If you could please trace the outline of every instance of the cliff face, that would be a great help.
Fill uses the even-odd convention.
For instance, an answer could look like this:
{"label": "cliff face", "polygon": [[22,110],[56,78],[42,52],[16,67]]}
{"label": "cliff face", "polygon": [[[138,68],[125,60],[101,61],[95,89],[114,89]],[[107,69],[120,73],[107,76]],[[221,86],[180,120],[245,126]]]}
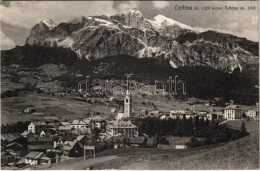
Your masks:
{"label": "cliff face", "polygon": [[31,33],[27,39],[26,44],[43,46],[71,48],[77,54],[80,59],[85,58],[91,61],[102,58],[106,56],[119,55],[131,55],[140,58],[148,57],[151,58],[163,58],[167,59],[172,67],[176,68],[180,66],[208,66],[230,72],[237,68],[241,70],[249,63],[257,63],[258,59],[258,43],[254,42],[228,34],[219,33],[214,31],[200,32],[188,26],[163,16],[159,15],[150,20],[145,18],[142,13],[136,10],[131,10],[112,16],[103,16],[83,17],[82,21],[76,24],[68,23],[62,23],[56,26],[51,20],[44,21],[36,25],[32,28]]}

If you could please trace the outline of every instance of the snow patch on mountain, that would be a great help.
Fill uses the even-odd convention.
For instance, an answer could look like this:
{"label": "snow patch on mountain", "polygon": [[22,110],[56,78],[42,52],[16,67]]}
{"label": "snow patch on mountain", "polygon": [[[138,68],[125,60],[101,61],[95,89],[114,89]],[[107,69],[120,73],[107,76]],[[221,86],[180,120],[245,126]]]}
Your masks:
{"label": "snow patch on mountain", "polygon": [[59,42],[57,42],[57,46],[60,47],[66,47],[64,48],[70,47],[71,48],[74,43],[75,43],[73,39],[70,37],[66,37],[63,41]]}
{"label": "snow patch on mountain", "polygon": [[162,52],[161,53],[161,48],[159,47],[151,47],[147,46],[137,52],[137,56],[140,58],[149,57],[154,57],[159,56]]}
{"label": "snow patch on mountain", "polygon": [[183,29],[187,29],[195,31],[192,27],[186,25],[176,21],[172,19],[166,17],[162,15],[158,15],[156,16],[155,16],[153,20],[148,20],[152,25],[155,29],[161,29],[163,25],[167,26],[176,25]]}
{"label": "snow patch on mountain", "polygon": [[176,64],[171,60],[170,62],[169,60],[169,64],[174,68],[178,68]]}
{"label": "snow patch on mountain", "polygon": [[56,28],[56,24],[52,21],[54,20],[49,19],[45,19],[41,21],[46,25],[46,27],[47,25],[50,30],[52,30],[55,26]]}

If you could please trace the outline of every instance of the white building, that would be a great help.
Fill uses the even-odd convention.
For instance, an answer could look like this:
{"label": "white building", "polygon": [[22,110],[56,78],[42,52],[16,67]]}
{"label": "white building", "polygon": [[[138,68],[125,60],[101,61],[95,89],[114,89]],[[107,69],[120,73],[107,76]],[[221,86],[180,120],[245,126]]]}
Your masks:
{"label": "white building", "polygon": [[236,105],[231,105],[227,106],[224,110],[224,118],[228,120],[242,119],[242,108]]}
{"label": "white building", "polygon": [[84,133],[89,133],[91,129],[89,124],[85,122],[82,120],[73,120],[73,122],[71,124],[71,129],[75,131],[75,133],[79,134]]}
{"label": "white building", "polygon": [[131,121],[110,121],[112,122],[108,122],[107,127],[107,135],[110,136],[124,135],[129,137],[133,137],[133,136],[137,137],[138,135],[138,127],[130,122]]}
{"label": "white building", "polygon": [[43,131],[46,127],[47,126],[45,122],[31,122],[28,126],[28,132],[31,132],[38,135],[42,132],[42,129]]}
{"label": "white building", "polygon": [[258,112],[255,110],[251,110],[253,109],[249,110],[246,112],[246,116],[250,117],[255,119],[258,118]]}
{"label": "white building", "polygon": [[25,156],[25,163],[33,166],[38,165],[39,163],[40,158],[43,156],[43,152],[41,152],[31,151],[30,153]]}
{"label": "white building", "polygon": [[183,119],[186,114],[187,113],[183,110],[170,110],[170,117],[173,119],[175,119],[180,118],[178,119]]}
{"label": "white building", "polygon": [[123,118],[131,118],[133,117],[132,108],[132,99],[131,92],[128,90],[126,90],[126,94],[124,100],[124,113],[120,113],[120,112],[118,113],[117,120],[121,120]]}

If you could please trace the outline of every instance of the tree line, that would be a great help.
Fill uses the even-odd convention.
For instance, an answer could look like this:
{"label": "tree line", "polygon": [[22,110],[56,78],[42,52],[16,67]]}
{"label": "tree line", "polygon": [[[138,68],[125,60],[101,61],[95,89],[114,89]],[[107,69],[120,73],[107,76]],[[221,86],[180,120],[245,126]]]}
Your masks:
{"label": "tree line", "polygon": [[[149,136],[163,136],[168,135],[179,136],[192,137],[190,144],[196,143],[194,139],[195,137],[203,139],[203,141],[194,146],[201,145],[206,145],[225,142],[232,141],[248,135],[243,121],[240,130],[232,129],[225,125],[220,125],[218,120],[204,120],[202,117],[200,120],[198,116],[194,118],[185,119],[187,118],[181,119],[173,119],[161,120],[158,118],[154,118],[150,117],[143,119],[139,119],[133,122],[139,127],[139,132],[147,134]],[[188,144],[188,146],[193,146],[193,145]]]}

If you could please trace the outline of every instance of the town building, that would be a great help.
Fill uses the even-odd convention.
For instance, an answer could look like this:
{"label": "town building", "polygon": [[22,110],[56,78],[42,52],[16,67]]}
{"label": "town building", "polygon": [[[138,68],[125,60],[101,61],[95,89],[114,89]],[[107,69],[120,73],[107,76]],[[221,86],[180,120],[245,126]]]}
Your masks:
{"label": "town building", "polygon": [[170,117],[173,119],[178,119],[176,118],[180,119],[183,119],[185,117],[186,113],[184,110],[170,110]]}
{"label": "town building", "polygon": [[28,146],[28,150],[33,151],[44,151],[52,148],[53,146],[54,137],[38,136],[29,136],[27,142]]}
{"label": "town building", "polygon": [[128,88],[126,91],[126,94],[124,100],[124,111],[123,113],[121,112],[118,113],[117,120],[120,120],[124,118],[131,118],[133,117],[132,108],[132,96],[130,91],[129,90]]}
{"label": "town building", "polygon": [[1,134],[1,145],[7,146],[11,144],[16,143],[22,145],[24,147],[26,147],[27,143],[26,140],[27,139],[22,136],[18,134],[14,133],[9,133],[7,134]]}
{"label": "town building", "polygon": [[96,116],[91,116],[83,120],[84,121],[90,124],[92,129],[96,128],[100,129],[103,125],[104,126],[106,122],[105,118],[98,115],[94,115]]}
{"label": "town building", "polygon": [[133,137],[133,136],[137,137],[138,135],[138,127],[133,124],[129,121],[110,121],[112,122],[108,122],[107,127],[107,134],[110,136],[124,135],[129,137]]}
{"label": "town building", "polygon": [[27,138],[27,137],[35,135],[35,134],[30,131],[26,131],[26,129],[22,134],[21,132],[21,136],[25,138]]}
{"label": "town building", "polygon": [[28,107],[23,110],[25,114],[26,113],[32,113],[36,111],[35,108],[31,107]]}
{"label": "town building", "polygon": [[32,132],[34,134],[39,135],[42,131],[47,129],[47,126],[45,122],[41,122],[35,121],[36,122],[31,122],[28,126],[28,132]]}
{"label": "town building", "polygon": [[82,120],[73,120],[72,124],[71,122],[71,127],[74,131],[74,133],[78,134],[89,133],[91,131],[89,126],[90,126],[89,124]]}
{"label": "town building", "polygon": [[13,155],[6,151],[2,151],[1,149],[1,167],[2,167],[6,165],[10,162],[12,162],[15,158]]}
{"label": "town building", "polygon": [[242,119],[242,108],[236,105],[231,105],[227,106],[224,110],[224,118],[228,120]]}
{"label": "town building", "polygon": [[71,133],[72,131],[72,126],[70,125],[61,125],[63,126],[59,126],[58,129],[58,133],[61,134]]}
{"label": "town building", "polygon": [[207,113],[206,116],[209,121],[210,119],[210,121],[218,118],[218,115],[215,113]]}
{"label": "town building", "polygon": [[30,153],[25,156],[25,160],[26,158],[25,163],[33,166],[39,165],[37,164],[41,163],[39,162],[41,157],[43,156],[43,152],[31,151]]}
{"label": "town building", "polygon": [[259,116],[259,115],[258,111],[251,109],[252,110],[248,110],[246,113],[246,117],[247,116],[251,118],[257,119]]}
{"label": "town building", "polygon": [[65,141],[64,143],[60,144],[56,144],[56,146],[54,146],[55,149],[61,152],[62,152],[63,157],[64,156],[73,157],[78,157],[83,155],[83,144],[82,144],[76,140],[72,140],[74,141]]}

